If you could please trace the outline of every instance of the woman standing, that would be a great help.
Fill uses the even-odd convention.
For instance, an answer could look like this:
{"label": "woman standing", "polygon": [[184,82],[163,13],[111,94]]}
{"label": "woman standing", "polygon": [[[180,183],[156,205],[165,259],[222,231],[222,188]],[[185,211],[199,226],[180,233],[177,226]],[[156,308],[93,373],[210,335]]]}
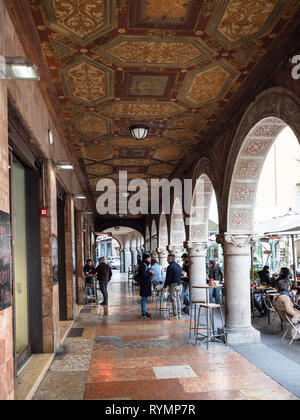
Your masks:
{"label": "woman standing", "polygon": [[[211,284],[209,285],[217,285],[223,282],[223,274],[220,268],[213,259],[209,263],[209,280]],[[221,291],[220,287],[215,289],[211,289],[209,290],[210,296],[210,303],[213,303],[214,292],[215,294],[215,299],[217,304],[221,304]]]}
{"label": "woman standing", "polygon": [[150,265],[151,261],[151,255],[147,253],[145,253],[143,257],[143,262],[139,265],[138,270],[138,274],[140,285],[141,306],[142,312],[142,319],[151,318],[151,314],[148,313],[146,309],[146,304],[148,297],[152,296],[151,285],[151,269]]}

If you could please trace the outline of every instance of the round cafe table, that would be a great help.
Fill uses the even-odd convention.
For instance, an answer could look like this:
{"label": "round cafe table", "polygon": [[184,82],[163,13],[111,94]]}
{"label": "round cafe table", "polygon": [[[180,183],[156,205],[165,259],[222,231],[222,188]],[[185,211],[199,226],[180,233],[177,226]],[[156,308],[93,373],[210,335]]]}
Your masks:
{"label": "round cafe table", "polygon": [[209,303],[209,290],[212,289],[218,289],[223,288],[223,285],[216,285],[212,286],[208,285],[206,286],[192,286],[192,288],[199,289],[205,289],[206,293],[206,303]]}

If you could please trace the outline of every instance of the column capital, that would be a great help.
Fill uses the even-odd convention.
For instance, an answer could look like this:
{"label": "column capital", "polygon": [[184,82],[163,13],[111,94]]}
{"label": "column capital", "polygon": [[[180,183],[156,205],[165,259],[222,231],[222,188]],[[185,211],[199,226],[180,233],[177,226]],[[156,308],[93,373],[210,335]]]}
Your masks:
{"label": "column capital", "polygon": [[167,251],[170,252],[174,253],[176,255],[182,254],[184,250],[183,246],[169,245],[167,247]]}
{"label": "column capital", "polygon": [[161,248],[157,248],[156,250],[160,258],[161,257],[167,257],[167,256],[169,252],[165,249]]}
{"label": "column capital", "polygon": [[223,248],[224,253],[231,254],[231,253],[240,254],[248,253],[251,244],[257,240],[256,236],[252,234],[244,234],[224,233],[216,235],[216,242],[221,244]]}
{"label": "column capital", "polygon": [[206,256],[208,247],[207,242],[201,242],[199,241],[195,242],[191,241],[187,241],[185,244],[185,245],[188,250],[189,256],[193,257],[200,256]]}

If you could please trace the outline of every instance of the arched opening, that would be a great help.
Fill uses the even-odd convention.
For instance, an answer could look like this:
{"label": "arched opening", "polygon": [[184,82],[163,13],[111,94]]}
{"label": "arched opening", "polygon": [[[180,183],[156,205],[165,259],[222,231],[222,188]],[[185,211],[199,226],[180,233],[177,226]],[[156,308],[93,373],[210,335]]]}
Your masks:
{"label": "arched opening", "polygon": [[166,250],[166,248],[168,244],[168,228],[166,216],[164,212],[163,212],[160,217],[159,226],[158,243],[158,247],[159,249]]}
{"label": "arched opening", "polygon": [[150,233],[148,225],[146,226],[145,239],[145,252],[149,252],[151,247],[151,240]]}
{"label": "arched opening", "polygon": [[174,201],[171,215],[170,234],[170,249],[175,253],[177,262],[181,263],[181,256],[184,249],[184,244],[186,240],[186,233],[183,213],[182,204],[181,200],[177,196]]}
{"label": "arched opening", "polygon": [[156,249],[158,248],[158,237],[157,228],[155,220],[152,221],[151,232],[151,250],[155,251],[156,253]]}

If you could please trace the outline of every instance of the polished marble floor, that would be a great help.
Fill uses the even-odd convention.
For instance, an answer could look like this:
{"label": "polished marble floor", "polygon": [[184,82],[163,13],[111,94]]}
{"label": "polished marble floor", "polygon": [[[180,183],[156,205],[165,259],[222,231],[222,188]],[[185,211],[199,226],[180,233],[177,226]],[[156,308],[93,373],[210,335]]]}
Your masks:
{"label": "polished marble floor", "polygon": [[115,273],[109,287],[109,307],[96,306],[92,304],[84,307],[77,318],[34,397],[35,400],[114,400],[247,400],[288,400],[297,398],[228,346],[221,343],[212,343],[207,351],[206,346],[195,346],[188,338],[189,318],[169,322],[165,316],[155,313],[155,303],[149,304],[147,310],[154,315],[152,319],[142,320],[140,314],[140,299],[137,291],[128,286],[127,277]]}

